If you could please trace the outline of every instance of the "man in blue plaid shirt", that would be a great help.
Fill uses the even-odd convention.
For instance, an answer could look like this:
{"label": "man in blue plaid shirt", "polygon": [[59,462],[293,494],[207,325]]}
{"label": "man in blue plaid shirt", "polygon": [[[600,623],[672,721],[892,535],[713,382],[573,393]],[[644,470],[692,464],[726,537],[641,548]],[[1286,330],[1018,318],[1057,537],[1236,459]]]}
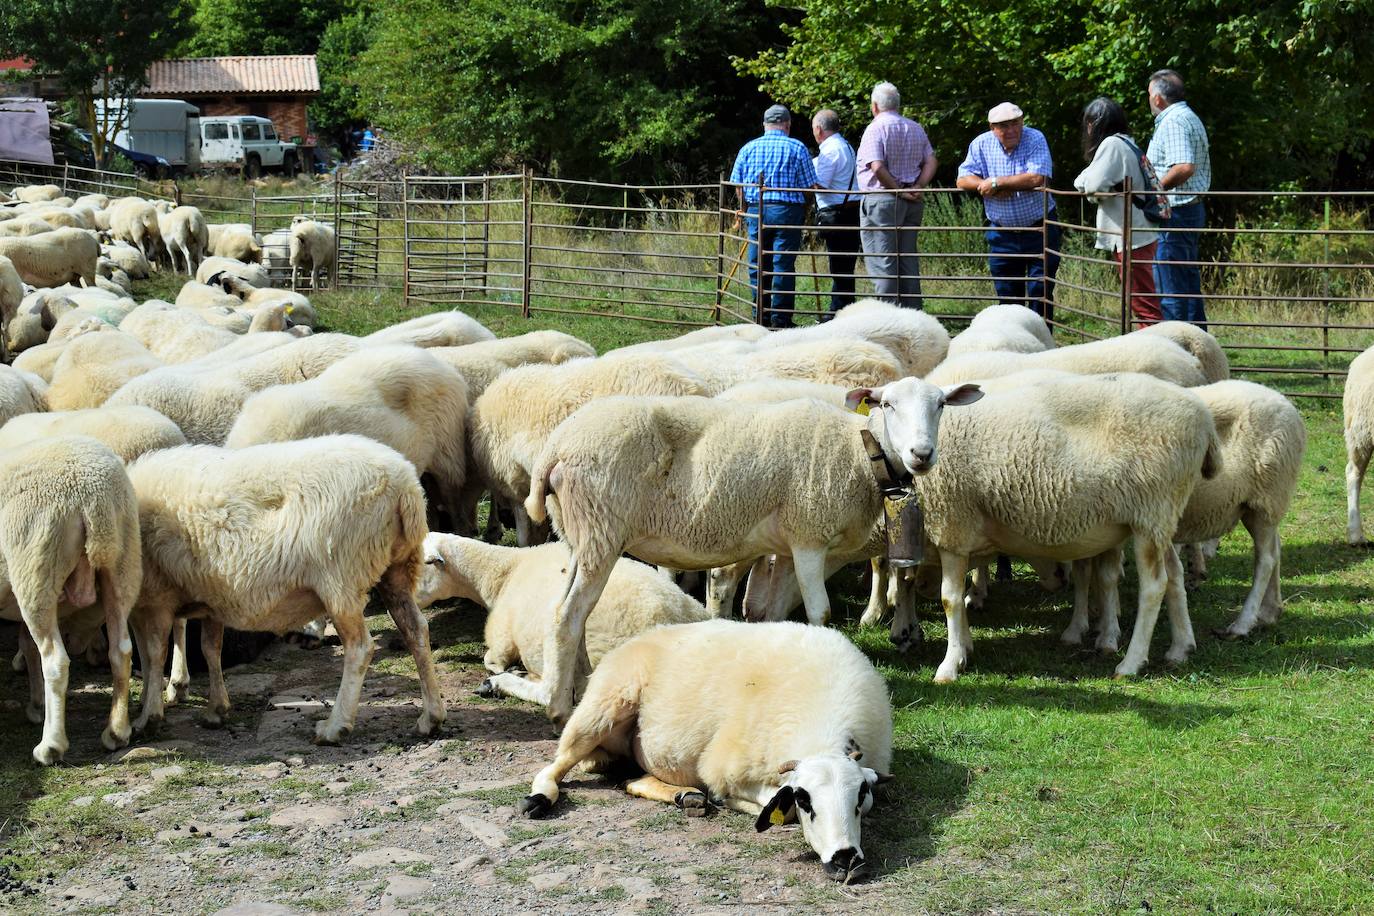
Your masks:
{"label": "man in blue plaid shirt", "polygon": [[1188,321],[1206,329],[1206,317],[1201,292],[1200,266],[1181,262],[1199,262],[1201,229],[1205,223],[1205,209],[1201,193],[1210,190],[1211,172],[1209,143],[1205,128],[1186,102],[1183,81],[1173,70],[1160,70],[1151,76],[1148,85],[1149,106],[1155,117],[1155,131],[1146,153],[1163,187],[1169,194],[1172,215],[1167,224],[1169,230],[1194,230],[1161,232],[1154,271],[1163,319]]}
{"label": "man in blue plaid shirt", "polygon": [[[791,123],[789,110],[781,105],[773,105],[764,113],[764,135],[748,142],[738,153],[731,175],[731,182],[738,185],[750,243],[748,252],[750,287],[755,303],[762,303],[765,324],[773,328],[793,326],[796,253],[801,245],[808,195],[801,190],[765,190],[763,201],[759,200],[759,181],[767,188],[810,189],[819,186],[809,150],[803,143],[789,136]],[[759,294],[759,245],[764,249],[763,266],[770,275],[770,293]],[[761,206],[764,230],[762,240],[759,231]]]}

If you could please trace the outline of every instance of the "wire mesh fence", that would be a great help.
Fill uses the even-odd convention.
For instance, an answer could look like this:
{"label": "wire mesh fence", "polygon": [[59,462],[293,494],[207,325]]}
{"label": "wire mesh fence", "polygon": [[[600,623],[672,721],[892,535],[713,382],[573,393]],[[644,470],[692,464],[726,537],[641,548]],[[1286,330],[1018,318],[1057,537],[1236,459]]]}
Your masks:
{"label": "wire mesh fence", "polygon": [[[1197,268],[1207,325],[1227,352],[1235,372],[1302,396],[1339,397],[1347,364],[1374,341],[1374,234],[1367,222],[1373,192],[1315,193],[1282,191],[1214,192],[1203,195],[1204,208],[1217,216],[1199,228],[1170,230],[1200,239],[1197,259],[1181,262],[1161,257],[1156,226],[1099,230],[1097,209],[1113,200],[1126,209],[1131,189],[1091,197],[1071,191],[1041,190],[1048,218],[1031,226],[990,226],[980,200],[954,188],[927,188],[907,201],[900,221],[879,219],[877,199],[897,192],[849,192],[859,202],[844,214],[816,213],[812,189],[794,189],[804,204],[774,212],[769,203],[790,189],[726,183],[642,186],[541,177],[531,173],[465,176],[407,176],[391,181],[356,181],[337,176],[299,193],[271,192],[223,179],[173,184],[95,170],[0,161],[0,187],[51,182],[72,198],[91,193],[179,200],[199,207],[212,222],[245,223],[262,236],[274,284],[290,285],[285,232],[298,215],[334,226],[338,288],[395,293],[403,302],[431,306],[496,305],[529,316],[570,313],[683,326],[770,320],[786,324],[823,320],[837,305],[876,293],[927,309],[956,330],[986,303],[1017,300],[1045,314],[1064,343],[1130,332],[1161,299],[1152,279],[1162,265]],[[1001,256],[988,249],[997,237]]]}

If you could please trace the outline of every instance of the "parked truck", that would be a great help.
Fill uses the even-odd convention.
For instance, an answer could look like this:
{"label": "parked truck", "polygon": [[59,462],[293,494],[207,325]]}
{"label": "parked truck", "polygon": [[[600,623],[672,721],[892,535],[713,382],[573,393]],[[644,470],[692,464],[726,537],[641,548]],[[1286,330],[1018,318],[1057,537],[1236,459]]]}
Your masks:
{"label": "parked truck", "polygon": [[296,144],[279,139],[271,120],[254,116],[226,116],[221,117],[204,117],[199,120],[201,165],[206,168],[237,168],[248,178],[256,178],[268,171],[278,171],[290,178],[300,169],[300,156]]}
{"label": "parked truck", "polygon": [[112,140],[119,147],[165,160],[172,172],[195,171],[201,167],[200,112],[197,107],[181,100],[159,99],[134,99],[127,106],[119,100],[97,101],[97,117],[104,119],[108,110],[111,117],[118,117],[123,125]]}

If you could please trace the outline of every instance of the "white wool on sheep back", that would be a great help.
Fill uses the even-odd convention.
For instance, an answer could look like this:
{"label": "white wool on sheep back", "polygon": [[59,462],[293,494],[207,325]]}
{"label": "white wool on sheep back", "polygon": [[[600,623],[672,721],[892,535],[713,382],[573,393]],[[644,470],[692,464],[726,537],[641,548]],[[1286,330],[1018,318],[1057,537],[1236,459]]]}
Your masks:
{"label": "white wool on sheep back", "polygon": [[969,326],[951,341],[947,358],[951,359],[968,353],[1001,351],[1027,353],[1038,352],[1055,348],[1055,343],[1051,333],[1043,318],[1023,305],[997,304],[981,309],[973,318]]}
{"label": "white wool on sheep back", "polygon": [[931,384],[944,386],[984,379],[997,378],[1019,372],[1034,370],[1052,370],[1084,375],[1124,372],[1144,373],[1181,386],[1190,387],[1206,384],[1207,379],[1197,358],[1172,341],[1162,336],[1132,334],[1033,353],[975,353],[948,359],[925,377]]}
{"label": "white wool on sheep back", "polygon": [[47,402],[48,386],[40,377],[8,366],[0,365],[0,423],[6,422],[12,417],[27,413],[44,411],[48,409]]}
{"label": "white wool on sheep back", "polygon": [[88,436],[101,442],[127,463],[147,452],[187,444],[184,436],[172,421],[149,408],[137,406],[105,407],[19,415],[0,427],[0,448],[11,448],[37,439],[68,435]]}
{"label": "white wool on sheep back", "polygon": [[62,196],[61,188],[54,184],[16,186],[10,196],[16,201],[27,203],[37,203],[56,200]]}
{"label": "white wool on sheep back", "polygon": [[[122,461],[101,443],[86,437],[63,436],[38,440],[0,451],[0,618],[22,621],[20,641],[26,657],[31,693],[30,718],[43,723],[43,740],[32,751],[35,761],[47,765],[61,759],[68,747],[64,723],[69,661],[59,626],[80,632],[106,626],[113,685],[111,713],[101,743],[111,751],[127,743],[131,732],[128,713],[131,648],[126,625],[132,604],[139,593],[142,574],[137,503]],[[41,694],[42,707],[34,706]]]}
{"label": "white wool on sheep back", "polygon": [[238,297],[225,292],[222,287],[209,285],[190,279],[182,286],[175,300],[177,306],[185,308],[205,308],[214,307],[237,308],[243,301]]}
{"label": "white wool on sheep back", "polygon": [[94,233],[85,229],[65,228],[32,236],[0,239],[0,255],[8,258],[24,282],[36,287],[57,287],[69,282],[83,282],[90,287],[95,284],[97,260],[99,256],[99,243]]}
{"label": "white wool on sheep back", "polygon": [[249,224],[207,224],[207,237],[208,253],[212,256],[237,260],[246,263],[261,263],[263,251]]}
{"label": "white wool on sheep back", "polygon": [[9,325],[17,314],[24,297],[24,283],[13,263],[8,257],[0,255],[0,360],[6,359],[8,355],[6,348]]}
{"label": "white wool on sheep back", "polygon": [[52,410],[69,411],[101,406],[129,380],[163,366],[164,362],[159,359],[131,335],[112,329],[96,333],[85,333],[71,340],[58,357],[53,367],[49,395],[49,405]]}
{"label": "white wool on sheep back", "polygon": [[803,342],[833,340],[837,338],[858,338],[884,347],[897,357],[902,365],[902,375],[923,376],[946,358],[950,340],[948,333],[938,320],[922,311],[900,307],[875,299],[865,299],[854,303],[840,310],[830,322],[775,331],[758,341],[755,346],[762,348],[785,346]]}
{"label": "white wool on sheep back", "polygon": [[1227,380],[1230,374],[1229,363],[1224,351],[1214,336],[1190,322],[1180,321],[1164,321],[1136,330],[1133,334],[1156,335],[1171,340],[1190,353],[1199,360],[1205,378],[1208,384]]}
{"label": "white wool on sheep back", "polygon": [[365,346],[410,345],[420,347],[448,347],[495,340],[494,334],[470,316],[455,310],[425,315],[386,327],[362,338]]}
{"label": "white wool on sheep back", "polygon": [[200,261],[208,254],[208,229],[204,217],[198,208],[191,206],[179,206],[158,215],[160,239],[167,253],[173,271],[178,270],[178,255],[188,274],[194,274]]}
{"label": "white wool on sheep back", "polygon": [[650,352],[665,352],[723,342],[753,343],[769,335],[768,329],[758,324],[733,324],[701,328],[672,338],[650,341],[609,350],[606,355],[629,355]]}
{"label": "white wool on sheep back", "polygon": [[138,249],[150,261],[155,258],[160,235],[158,212],[152,203],[140,197],[125,197],[111,203],[107,211],[109,215],[109,233],[113,239],[125,242]]}
{"label": "white wool on sheep back", "polygon": [[847,390],[854,387],[879,385],[903,376],[903,365],[887,347],[861,339],[843,337],[833,340],[807,340],[786,346],[724,354],[713,346],[671,351],[668,355],[700,375],[707,383],[707,395],[714,395],[750,379],[765,378],[791,379],[844,386]]}
{"label": "white wool on sheep back", "polygon": [[305,271],[309,277],[311,290],[320,289],[321,279],[326,280],[330,286],[334,285],[336,246],[335,231],[331,225],[297,216],[290,227],[289,262],[292,269],[292,289],[298,286],[297,278],[300,271]]}
{"label": "white wool on sheep back", "polygon": [[413,465],[388,447],[356,435],[327,437],[234,450],[194,445],[148,453],[130,465],[129,475],[138,497],[144,549],[144,584],[131,620],[145,664],[144,705],[139,728],[163,717],[162,670],[177,609],[196,603],[207,610],[202,622],[214,648],[206,653],[210,671],[209,716],[219,718],[230,708],[217,649],[224,628],[284,633],[327,613],[343,644],[343,675],[332,714],[316,728],[315,741],[337,744],[353,727],[363,680],[374,646],[363,616],[370,589],[377,588],[418,666],[423,709],[416,729],[430,735],[446,717],[429,649],[428,628],[412,597],[421,566],[425,524],[425,502]]}
{"label": "white wool on sheep back", "polygon": [[117,265],[132,279],[145,279],[150,276],[151,268],[147,259],[139,249],[126,243],[117,242],[101,246],[101,254]]}
{"label": "white wool on sheep back", "polygon": [[271,284],[267,270],[259,264],[248,264],[231,258],[215,257],[206,257],[195,270],[195,279],[197,283],[210,284],[217,275],[228,275],[243,281],[256,288],[268,288]]}

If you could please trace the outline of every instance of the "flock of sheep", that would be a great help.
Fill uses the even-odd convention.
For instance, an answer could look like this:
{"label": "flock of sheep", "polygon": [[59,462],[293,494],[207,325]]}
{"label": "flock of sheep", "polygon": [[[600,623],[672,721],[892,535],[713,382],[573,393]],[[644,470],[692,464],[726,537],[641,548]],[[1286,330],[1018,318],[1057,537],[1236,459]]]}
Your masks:
{"label": "flock of sheep", "polygon": [[[1123,549],[1131,543],[1139,582],[1135,627],[1117,674],[1141,672],[1161,605],[1169,612],[1171,662],[1182,663],[1195,644],[1184,585],[1198,586],[1217,541],[1240,522],[1254,540],[1254,583],[1228,637],[1274,622],[1281,610],[1278,528],[1295,491],[1306,439],[1301,415],[1281,394],[1229,377],[1223,350],[1206,331],[1168,322],[1117,338],[1058,348],[1039,317],[1019,306],[988,306],[953,340],[934,317],[867,299],[822,325],[771,332],[752,325],[711,328],[597,355],[584,341],[550,330],[500,340],[461,312],[430,314],[362,337],[310,332],[315,315],[306,296],[271,288],[261,264],[271,246],[240,227],[208,227],[197,211],[139,200],[59,199],[56,187],[25,188],[0,210],[0,302],[11,363],[0,372],[0,616],[18,621],[43,765],[63,757],[68,653],[107,654],[115,687],[104,746],[117,749],[188,693],[185,621],[200,619],[211,724],[230,709],[219,656],[225,627],[279,633],[331,623],[342,645],[343,675],[335,704],[314,738],[334,744],[352,729],[373,645],[363,615],[370,593],[389,611],[418,667],[422,736],[446,719],[421,607],[455,595],[487,607],[484,693],[537,701],[563,729],[555,761],[537,775],[521,810],[539,817],[557,801],[560,781],[578,763],[599,769],[629,759],[644,772],[626,790],[697,814],[719,805],[756,815],[759,831],[795,818],[831,878],[847,880],[864,870],[859,821],[891,769],[891,710],[882,677],[829,620],[826,579],[846,563],[871,563],[874,584],[863,624],[892,616],[892,641],[904,649],[921,639],[916,594],[937,591],[948,622],[948,648],[935,680],[954,681],[972,651],[968,615],[984,602],[997,555],[1031,560],[1048,589],[1073,581],[1073,614],[1062,640],[1080,644],[1097,614],[1097,649],[1116,655]],[[916,568],[889,566],[875,460],[917,496],[924,514],[925,558]],[[1352,541],[1359,539],[1358,485],[1374,447],[1374,356],[1354,363],[1346,399]],[[302,220],[287,233],[290,266],[329,273],[333,247],[329,226]],[[159,260],[193,274],[174,303],[131,301],[128,283]],[[143,664],[142,712],[130,722],[131,633]],[[704,604],[683,591],[694,571],[708,571]],[[498,547],[502,515],[513,521],[521,547]],[[477,537],[477,505],[489,496],[486,541]],[[800,604],[810,625],[784,622]]]}

